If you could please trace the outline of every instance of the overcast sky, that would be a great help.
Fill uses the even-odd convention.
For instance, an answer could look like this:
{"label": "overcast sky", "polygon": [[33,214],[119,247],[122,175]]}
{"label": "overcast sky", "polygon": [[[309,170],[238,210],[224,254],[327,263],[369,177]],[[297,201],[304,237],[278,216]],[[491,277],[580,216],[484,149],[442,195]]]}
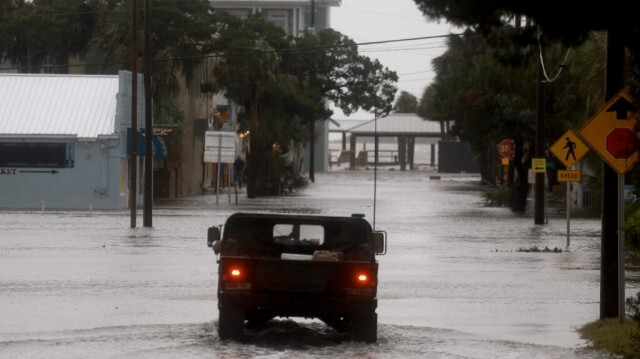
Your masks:
{"label": "overcast sky", "polygon": [[[445,22],[437,23],[426,19],[413,0],[342,0],[342,6],[331,8],[331,27],[359,43],[390,40],[396,40],[430,36],[445,35],[457,31]],[[431,63],[434,58],[440,56],[446,49],[445,44],[446,38],[435,38],[422,40],[397,42],[375,45],[365,45],[359,46],[359,53],[372,58],[376,58],[385,66],[399,74],[398,89],[398,95],[402,91],[408,92],[420,99],[424,89],[431,83],[434,76]],[[370,114],[358,113],[351,118],[371,118]],[[339,111],[334,110],[334,119],[344,118],[343,114]]]}

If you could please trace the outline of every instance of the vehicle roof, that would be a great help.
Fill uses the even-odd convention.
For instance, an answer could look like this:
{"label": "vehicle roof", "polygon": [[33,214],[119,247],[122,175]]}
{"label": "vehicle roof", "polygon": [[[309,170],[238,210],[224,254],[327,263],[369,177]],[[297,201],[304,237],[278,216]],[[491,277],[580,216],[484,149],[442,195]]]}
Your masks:
{"label": "vehicle roof", "polygon": [[258,247],[265,245],[272,245],[274,239],[273,234],[273,229],[276,224],[282,224],[321,225],[324,229],[324,236],[323,243],[319,249],[333,249],[369,243],[372,239],[372,226],[361,216],[355,217],[327,216],[313,215],[279,214],[247,213],[235,213],[228,218],[224,228],[223,244],[227,238]]}

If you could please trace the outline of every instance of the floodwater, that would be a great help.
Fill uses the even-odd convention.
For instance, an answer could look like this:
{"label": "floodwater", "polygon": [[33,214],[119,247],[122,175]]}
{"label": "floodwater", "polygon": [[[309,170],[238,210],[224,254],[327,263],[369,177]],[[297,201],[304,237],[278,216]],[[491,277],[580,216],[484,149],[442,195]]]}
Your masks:
{"label": "floodwater", "polygon": [[[429,180],[430,171],[407,172],[359,170],[316,174],[316,182],[300,194],[249,200],[241,192],[236,205],[234,197],[210,195],[163,201],[154,206],[153,228],[130,228],[129,211],[66,211],[0,212],[0,358],[283,358],[304,357],[381,358],[604,358],[608,356],[586,348],[575,329],[599,317],[599,295],[600,221],[596,218],[571,219],[571,246],[566,249],[566,216],[551,209],[548,225],[535,225],[530,214],[518,215],[505,208],[485,208],[479,178],[469,175],[442,176],[440,180]],[[279,212],[342,215],[362,212],[375,227],[388,233],[388,254],[380,257],[379,314],[379,341],[373,345],[352,342],[315,320],[276,320],[258,332],[249,332],[243,342],[223,341],[217,337],[216,258],[206,244],[207,227],[223,223],[227,216],[237,211]],[[627,270],[627,297],[640,290],[639,272]],[[561,253],[518,251],[531,247],[563,249]],[[142,225],[141,210],[137,222]]]}

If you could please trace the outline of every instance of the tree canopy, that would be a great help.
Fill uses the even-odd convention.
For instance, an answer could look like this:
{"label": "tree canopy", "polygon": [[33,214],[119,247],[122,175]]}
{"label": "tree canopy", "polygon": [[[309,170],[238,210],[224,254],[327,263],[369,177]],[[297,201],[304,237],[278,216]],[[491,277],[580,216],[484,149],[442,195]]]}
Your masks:
{"label": "tree canopy", "polygon": [[241,131],[250,130],[249,182],[247,191],[253,191],[253,180],[257,178],[257,194],[275,192],[282,176],[292,176],[299,164],[291,164],[283,160],[290,151],[298,145],[311,143],[315,122],[328,119],[333,112],[326,107],[326,101],[332,102],[346,114],[362,109],[380,114],[387,114],[391,109],[396,90],[397,75],[378,62],[358,54],[357,45],[350,38],[330,29],[322,30],[317,33],[307,32],[298,37],[286,36],[283,30],[257,14],[244,19],[222,15],[214,46],[221,55],[221,59],[215,71],[215,82],[211,89],[223,92],[230,99],[243,107],[239,116]]}
{"label": "tree canopy", "polygon": [[588,5],[582,1],[570,1],[561,3],[551,0],[491,0],[479,2],[472,0],[451,1],[447,0],[414,0],[422,12],[431,19],[445,19],[454,25],[475,27],[483,32],[502,27],[505,22],[524,17],[540,27],[548,38],[561,40],[570,45],[575,45],[586,40],[591,31],[600,31],[614,28],[623,33],[627,42],[637,42],[640,27],[635,10],[630,2],[622,0],[615,0],[602,3],[592,3]]}

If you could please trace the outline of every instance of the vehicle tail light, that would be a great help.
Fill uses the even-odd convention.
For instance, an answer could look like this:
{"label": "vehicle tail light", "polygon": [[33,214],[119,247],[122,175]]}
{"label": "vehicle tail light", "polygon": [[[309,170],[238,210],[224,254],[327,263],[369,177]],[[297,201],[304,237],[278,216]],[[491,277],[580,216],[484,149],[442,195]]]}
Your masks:
{"label": "vehicle tail light", "polygon": [[231,281],[238,282],[236,281],[241,281],[244,279],[245,275],[243,268],[239,266],[228,266],[224,271],[222,275],[222,280],[226,282]]}
{"label": "vehicle tail light", "polygon": [[354,271],[354,275],[352,285],[347,289],[347,293],[351,295],[370,295],[375,294],[375,288],[377,284],[374,277],[370,272],[364,270]]}
{"label": "vehicle tail light", "polygon": [[248,278],[247,277],[245,269],[241,266],[236,265],[232,265],[227,267],[221,276],[222,283],[225,290],[250,290],[252,286]]}

